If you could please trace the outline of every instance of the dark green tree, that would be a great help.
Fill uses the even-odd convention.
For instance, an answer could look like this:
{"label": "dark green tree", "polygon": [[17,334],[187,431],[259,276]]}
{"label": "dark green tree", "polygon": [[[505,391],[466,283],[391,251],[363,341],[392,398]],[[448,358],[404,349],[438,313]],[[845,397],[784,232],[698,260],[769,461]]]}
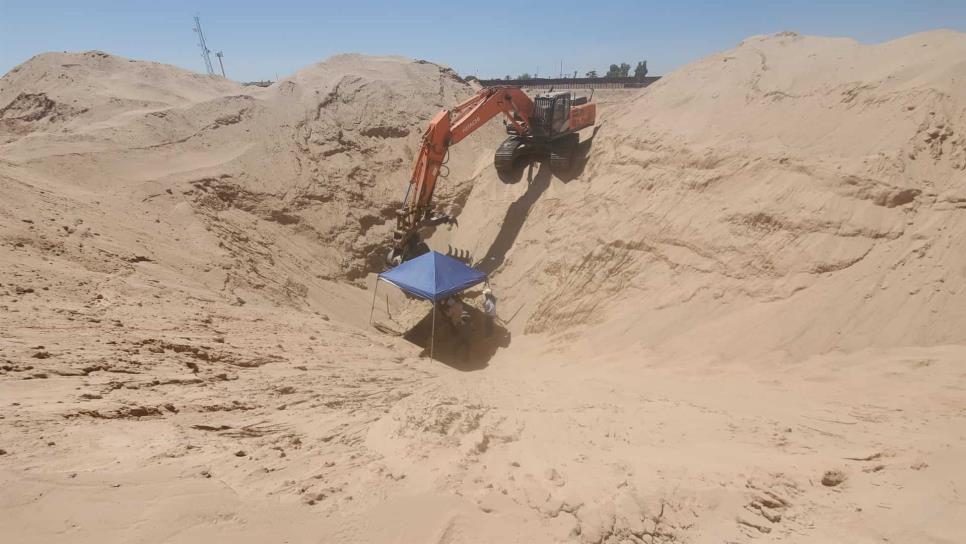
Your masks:
{"label": "dark green tree", "polygon": [[519,80],[524,80],[531,79],[534,77],[530,74],[528,73],[524,73],[522,74],[517,76],[516,79]]}
{"label": "dark green tree", "polygon": [[634,77],[637,79],[642,79],[646,76],[648,72],[647,67],[647,61],[645,60],[637,63],[634,72]]}
{"label": "dark green tree", "polygon": [[605,77],[628,77],[630,70],[630,65],[626,63],[622,63],[619,65],[615,64],[611,64],[607,73]]}
{"label": "dark green tree", "polygon": [[598,76],[596,70],[590,70],[584,75],[588,78],[597,78]]}

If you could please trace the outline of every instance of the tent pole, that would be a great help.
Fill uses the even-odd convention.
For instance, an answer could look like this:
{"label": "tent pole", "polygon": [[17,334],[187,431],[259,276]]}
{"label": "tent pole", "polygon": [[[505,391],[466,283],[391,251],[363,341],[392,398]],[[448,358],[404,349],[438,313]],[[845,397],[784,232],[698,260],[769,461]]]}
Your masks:
{"label": "tent pole", "polygon": [[374,306],[379,283],[379,280],[377,276],[377,280],[374,287],[374,291],[372,301],[371,310],[370,308],[369,324],[371,327],[372,323],[372,318],[374,310]]}
{"label": "tent pole", "polygon": [[435,300],[432,301],[433,307],[432,316],[431,337],[430,356],[432,362],[433,356],[435,340],[435,333],[436,311],[436,307],[437,305]]}

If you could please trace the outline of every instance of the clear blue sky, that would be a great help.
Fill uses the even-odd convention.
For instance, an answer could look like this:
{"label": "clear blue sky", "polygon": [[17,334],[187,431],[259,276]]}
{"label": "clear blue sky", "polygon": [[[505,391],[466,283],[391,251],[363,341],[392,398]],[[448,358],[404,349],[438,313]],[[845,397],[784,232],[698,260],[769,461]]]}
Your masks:
{"label": "clear blue sky", "polygon": [[789,30],[810,34],[851,37],[865,43],[876,43],[914,32],[942,28],[966,31],[966,0],[667,1],[661,2],[594,0],[572,1],[501,0],[472,2],[423,0],[405,1],[344,0],[340,2],[269,0],[256,1],[103,0],[43,1],[0,0],[0,74],[40,52],[101,50],[128,57],[158,61],[198,71],[205,69],[192,30],[192,16],[199,12],[211,50],[223,50],[228,77],[239,80],[273,79],[339,52],[404,55],[449,65],[463,75],[494,77],[539,71],[540,75],[558,75],[562,59],[565,72],[606,71],[608,64],[648,59],[651,74],[661,74],[713,52],[732,47],[747,36]]}

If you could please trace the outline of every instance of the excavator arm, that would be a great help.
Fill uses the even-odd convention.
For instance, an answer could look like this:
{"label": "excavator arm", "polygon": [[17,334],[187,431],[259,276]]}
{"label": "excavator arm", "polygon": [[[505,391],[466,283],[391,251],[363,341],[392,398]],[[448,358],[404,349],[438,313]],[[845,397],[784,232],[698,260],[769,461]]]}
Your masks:
{"label": "excavator arm", "polygon": [[421,226],[437,224],[450,219],[445,216],[431,217],[432,199],[441,168],[445,163],[449,148],[462,140],[497,115],[503,113],[519,135],[529,134],[531,116],[535,107],[532,99],[517,87],[491,87],[482,89],[473,97],[450,110],[442,110],[433,117],[422,139],[421,147],[417,155],[409,187],[397,220],[397,227],[389,258],[389,262],[401,262],[413,257],[420,252],[418,230]]}

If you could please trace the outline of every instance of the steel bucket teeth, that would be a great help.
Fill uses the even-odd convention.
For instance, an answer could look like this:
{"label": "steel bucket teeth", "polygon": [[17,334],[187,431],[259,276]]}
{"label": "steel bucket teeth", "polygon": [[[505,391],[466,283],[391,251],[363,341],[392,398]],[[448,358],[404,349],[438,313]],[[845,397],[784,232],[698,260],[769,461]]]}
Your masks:
{"label": "steel bucket teeth", "polygon": [[452,257],[465,263],[471,266],[472,257],[471,253],[467,250],[458,248],[453,248],[452,246],[448,246],[446,255]]}

